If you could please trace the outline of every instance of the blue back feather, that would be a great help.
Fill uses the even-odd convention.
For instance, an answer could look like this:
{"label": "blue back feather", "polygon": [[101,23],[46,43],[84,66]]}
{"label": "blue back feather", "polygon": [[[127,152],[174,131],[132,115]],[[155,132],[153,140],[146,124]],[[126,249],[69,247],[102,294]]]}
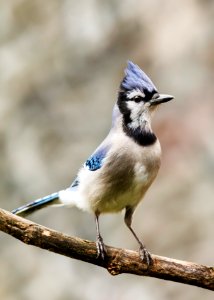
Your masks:
{"label": "blue back feather", "polygon": [[[101,144],[93,154],[88,158],[84,164],[84,167],[91,171],[95,171],[101,168],[103,164],[104,158],[105,158],[108,151],[110,147],[111,146],[104,146]],[[74,189],[78,187],[79,185],[79,179],[77,176],[76,178],[71,185],[70,188]]]}
{"label": "blue back feather", "polygon": [[85,163],[84,166],[90,170],[91,171],[95,171],[101,168],[103,164],[104,158],[105,158],[107,153],[109,149],[109,146],[100,146],[89,158]]}

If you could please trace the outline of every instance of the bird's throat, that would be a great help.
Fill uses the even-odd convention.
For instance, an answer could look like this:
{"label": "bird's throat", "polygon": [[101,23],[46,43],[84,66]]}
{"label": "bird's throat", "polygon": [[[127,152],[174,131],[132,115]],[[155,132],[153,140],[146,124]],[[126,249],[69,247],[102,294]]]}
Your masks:
{"label": "bird's throat", "polygon": [[138,144],[142,146],[150,146],[154,144],[156,142],[157,138],[155,134],[152,131],[150,127],[146,122],[143,124],[139,125],[135,124],[135,126],[130,122],[131,123],[126,123],[124,119],[123,125],[123,129],[126,135],[130,137],[132,139]]}

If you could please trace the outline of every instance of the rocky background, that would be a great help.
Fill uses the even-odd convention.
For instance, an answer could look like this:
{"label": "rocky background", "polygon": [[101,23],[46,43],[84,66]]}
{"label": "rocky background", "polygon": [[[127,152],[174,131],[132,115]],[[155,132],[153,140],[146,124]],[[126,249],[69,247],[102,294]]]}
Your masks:
{"label": "rocky background", "polygon": [[[0,198],[0,207],[10,210],[34,199],[69,186],[79,167],[105,136],[111,123],[111,110],[116,99],[118,86],[128,59],[138,63],[149,75],[162,93],[174,94],[175,100],[162,106],[154,121],[154,130],[158,134],[163,150],[162,168],[157,179],[135,214],[134,226],[152,253],[209,265],[214,265],[214,241],[213,237],[214,215],[213,187],[214,173],[214,100],[214,57],[213,53],[214,43],[214,2],[210,0],[171,1],[167,0],[84,1],[66,0],[0,0],[0,7]],[[213,299],[213,293],[197,288],[150,278],[142,278],[130,275],[111,277],[105,270],[25,245],[1,232],[0,237],[0,300],[68,300],[75,299],[98,300],[143,299],[148,300]],[[95,227],[93,217],[76,209],[50,209],[43,210],[32,216],[32,220],[68,234],[91,240],[95,240]],[[101,228],[106,244],[134,249],[138,249],[136,243],[123,223],[123,214],[102,216]]]}

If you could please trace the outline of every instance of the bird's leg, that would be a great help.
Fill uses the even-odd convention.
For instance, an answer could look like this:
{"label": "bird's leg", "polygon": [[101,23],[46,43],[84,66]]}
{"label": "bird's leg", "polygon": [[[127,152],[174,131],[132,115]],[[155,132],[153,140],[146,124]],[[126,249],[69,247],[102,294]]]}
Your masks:
{"label": "bird's leg", "polygon": [[147,265],[149,267],[150,263],[151,265],[152,259],[150,254],[147,250],[144,245],[139,239],[135,232],[134,231],[131,226],[132,220],[132,218],[134,210],[132,207],[128,206],[127,205],[124,219],[125,223],[137,241],[140,247],[139,249],[139,253],[141,258]]}
{"label": "bird's leg", "polygon": [[96,239],[97,254],[97,258],[101,258],[103,260],[105,259],[106,251],[102,236],[101,236],[100,232],[99,223],[99,214],[97,211],[95,214],[96,233],[97,234]]}

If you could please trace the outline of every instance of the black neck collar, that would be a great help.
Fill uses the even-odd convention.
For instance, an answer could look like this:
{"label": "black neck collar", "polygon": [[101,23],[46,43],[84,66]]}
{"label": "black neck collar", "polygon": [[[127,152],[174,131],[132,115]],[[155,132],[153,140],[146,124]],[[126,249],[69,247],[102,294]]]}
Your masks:
{"label": "black neck collar", "polygon": [[130,127],[127,123],[123,122],[123,129],[126,135],[133,139],[135,142],[141,146],[149,146],[153,145],[156,141],[157,139],[156,135],[152,132],[147,130],[147,129],[139,127],[134,128]]}

